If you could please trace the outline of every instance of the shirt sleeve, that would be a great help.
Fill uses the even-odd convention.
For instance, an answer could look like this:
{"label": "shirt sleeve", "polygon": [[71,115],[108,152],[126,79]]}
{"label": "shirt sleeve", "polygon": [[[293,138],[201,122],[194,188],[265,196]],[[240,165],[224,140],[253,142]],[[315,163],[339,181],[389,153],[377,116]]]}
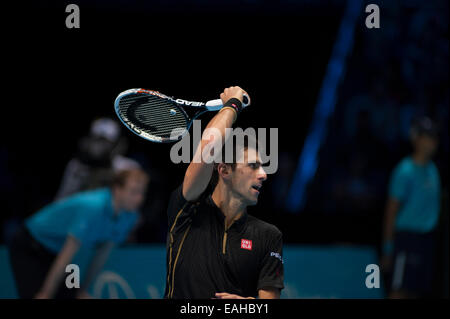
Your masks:
{"label": "shirt sleeve", "polygon": [[182,184],[171,194],[170,198],[167,213],[168,219],[168,223],[169,231],[172,230],[175,232],[183,228],[190,216],[192,212],[192,206],[196,202],[190,202],[185,199],[182,193]]}
{"label": "shirt sleeve", "polygon": [[124,214],[129,214],[127,219],[123,221],[123,222],[120,226],[120,228],[118,234],[114,237],[113,242],[118,245],[125,243],[128,238],[130,234],[138,223],[138,212],[134,212],[132,213],[128,212]]}
{"label": "shirt sleeve", "polygon": [[90,217],[86,214],[82,214],[82,212],[79,212],[74,220],[72,221],[68,231],[68,235],[75,237],[81,244],[89,244],[92,242],[91,237],[92,231],[91,233],[92,224],[95,223],[94,218]]}
{"label": "shirt sleeve", "polygon": [[399,201],[404,201],[406,198],[408,193],[409,183],[409,176],[406,171],[401,167],[403,166],[400,166],[396,167],[392,174],[389,187],[389,197],[394,198]]}
{"label": "shirt sleeve", "polygon": [[84,245],[91,245],[95,244],[96,238],[99,230],[103,226],[102,220],[100,217],[100,213],[104,208],[101,202],[97,200],[98,196],[94,197],[84,195],[80,195],[71,199],[72,209],[75,211],[74,216],[71,220],[68,229],[68,234],[74,237]]}
{"label": "shirt sleeve", "polygon": [[278,230],[271,236],[268,236],[268,242],[264,257],[263,258],[258,280],[257,291],[265,287],[279,288],[280,290],[284,288],[284,269],[282,255],[282,233]]}

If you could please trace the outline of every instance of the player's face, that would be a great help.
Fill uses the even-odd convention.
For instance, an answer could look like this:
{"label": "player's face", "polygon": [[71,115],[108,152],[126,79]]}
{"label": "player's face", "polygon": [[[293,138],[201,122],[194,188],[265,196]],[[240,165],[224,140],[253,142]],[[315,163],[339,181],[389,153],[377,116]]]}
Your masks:
{"label": "player's face", "polygon": [[257,151],[253,149],[248,149],[243,152],[241,159],[242,163],[240,163],[239,158],[235,168],[231,176],[231,183],[233,191],[246,205],[254,205],[257,203],[259,194],[263,183],[267,178],[267,174],[266,173],[261,165],[260,157]]}
{"label": "player's face", "polygon": [[418,137],[417,137],[415,142],[415,146],[417,150],[423,154],[428,158],[431,158],[434,154],[437,148],[438,144],[437,140],[434,138],[430,136],[426,135],[422,135]]}
{"label": "player's face", "polygon": [[127,211],[134,211],[138,209],[145,199],[145,195],[147,187],[147,180],[144,178],[135,178],[129,177],[124,186],[118,188],[117,194],[120,204],[121,208]]}

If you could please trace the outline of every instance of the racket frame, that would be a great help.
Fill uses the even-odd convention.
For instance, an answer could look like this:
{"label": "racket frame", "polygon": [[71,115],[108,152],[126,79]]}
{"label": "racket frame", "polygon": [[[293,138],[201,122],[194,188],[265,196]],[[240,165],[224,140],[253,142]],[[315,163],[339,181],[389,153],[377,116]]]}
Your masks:
{"label": "racket frame", "polygon": [[[132,132],[140,137],[153,142],[162,143],[172,143],[181,140],[187,133],[192,125],[193,121],[199,116],[209,111],[220,110],[223,106],[220,99],[206,102],[208,103],[190,101],[179,99],[175,99],[157,91],[144,89],[129,89],[122,92],[115,98],[114,107],[116,114],[122,123]],[[159,136],[152,135],[140,129],[131,121],[120,114],[119,107],[120,100],[125,97],[132,94],[144,94],[153,95],[163,99],[167,99],[175,103],[178,107],[177,109],[181,111],[186,118],[188,123],[182,134],[178,135],[178,139],[163,138]],[[195,114],[192,118],[187,114],[183,107],[186,106],[203,109]]]}
{"label": "racket frame", "polygon": [[[194,120],[203,114],[209,111],[217,111],[224,107],[221,99],[210,100],[207,103],[190,101],[182,99],[177,99],[163,94],[157,91],[140,88],[136,89],[129,89],[120,93],[116,98],[114,103],[114,107],[116,114],[125,127],[140,137],[153,142],[162,143],[170,143],[179,141],[187,134]],[[160,98],[167,99],[171,101],[177,105],[178,109],[182,111],[188,122],[187,126],[183,131],[181,135],[179,135],[177,139],[164,138],[150,134],[137,128],[131,121],[121,115],[119,111],[119,104],[121,99],[132,94],[146,94],[156,96]],[[185,106],[201,109],[191,118],[184,109]],[[246,102],[242,105],[247,106],[250,104],[250,98],[245,94]]]}

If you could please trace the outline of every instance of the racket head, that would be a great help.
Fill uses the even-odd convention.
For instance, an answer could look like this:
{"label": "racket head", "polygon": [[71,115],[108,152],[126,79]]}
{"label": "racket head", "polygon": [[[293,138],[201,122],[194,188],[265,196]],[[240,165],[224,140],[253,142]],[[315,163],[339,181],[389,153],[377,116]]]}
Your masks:
{"label": "racket head", "polygon": [[156,91],[141,89],[129,89],[119,94],[115,100],[114,105],[116,114],[124,125],[132,132],[140,137],[152,142],[163,143],[169,143],[179,141],[188,132],[191,121],[185,110],[181,107],[171,98],[163,94]]}

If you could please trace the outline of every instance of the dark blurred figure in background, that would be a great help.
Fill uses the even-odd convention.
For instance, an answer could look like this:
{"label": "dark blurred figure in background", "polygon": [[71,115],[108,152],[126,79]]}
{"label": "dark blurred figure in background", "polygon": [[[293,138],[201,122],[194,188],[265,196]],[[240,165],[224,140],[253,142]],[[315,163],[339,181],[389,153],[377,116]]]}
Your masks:
{"label": "dark blurred figure in background", "polygon": [[124,169],[140,168],[140,165],[135,161],[124,156],[127,149],[127,142],[125,138],[121,136],[121,132],[119,124],[115,121],[109,118],[100,118],[92,122],[89,135],[81,139],[79,145],[78,154],[68,162],[61,183],[55,199],[57,200],[80,191],[106,186],[110,183],[114,172]]}
{"label": "dark blurred figure in background", "polygon": [[391,176],[389,188],[389,195],[385,214],[383,234],[383,253],[381,265],[391,278],[390,298],[409,298],[430,297],[432,290],[434,264],[436,249],[436,229],[439,221],[441,190],[439,172],[432,159],[438,145],[438,133],[436,127],[429,118],[421,118],[411,127],[411,139],[414,149],[412,155],[405,158],[395,167]]}
{"label": "dark blurred figure in background", "polygon": [[[424,1],[383,1],[383,26],[375,31],[359,27],[355,29],[355,43],[339,93],[333,116],[330,120],[328,135],[320,151],[317,172],[308,189],[306,204],[297,224],[310,225],[294,237],[303,242],[310,241],[318,242],[327,237],[329,242],[348,242],[371,245],[381,248],[382,244],[383,218],[390,172],[411,150],[409,133],[412,120],[417,117],[429,116],[436,121],[438,127],[448,127],[449,85],[448,69],[449,53],[448,28],[448,1],[442,0]],[[443,204],[448,196],[448,132],[440,131],[438,148],[434,162],[440,172]],[[435,294],[449,294],[443,279],[448,277],[448,265],[444,262],[449,250],[438,249],[440,261],[436,270],[442,280],[436,281]],[[445,208],[438,223],[442,236],[439,240],[441,246],[446,246],[444,238],[448,238],[448,213]]]}
{"label": "dark blurred figure in background", "polygon": [[[9,247],[9,255],[19,297],[27,299],[34,298],[44,299],[53,298],[86,298],[90,297],[87,291],[91,282],[102,268],[115,244],[119,244],[125,242],[137,223],[138,217],[137,209],[144,202],[149,176],[143,171],[138,169],[121,171],[115,174],[111,187],[83,192],[70,196],[46,206],[25,220],[24,224],[15,235]],[[79,289],[70,289],[64,285],[63,275],[67,266],[81,247],[96,247],[96,252],[91,261],[85,277]]]}

